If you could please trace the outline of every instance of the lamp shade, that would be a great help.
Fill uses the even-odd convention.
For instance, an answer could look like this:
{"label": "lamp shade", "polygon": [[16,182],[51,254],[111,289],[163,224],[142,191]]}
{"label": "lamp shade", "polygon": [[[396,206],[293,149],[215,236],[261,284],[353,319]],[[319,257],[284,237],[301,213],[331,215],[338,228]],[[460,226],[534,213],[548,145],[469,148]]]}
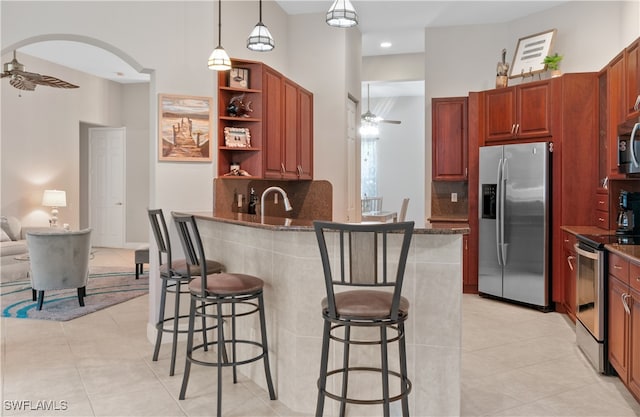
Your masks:
{"label": "lamp shade", "polygon": [[333,4],[326,15],[326,22],[331,26],[345,28],[354,26],[358,24],[358,16],[353,5],[351,4],[350,0],[335,0]]}
{"label": "lamp shade", "polygon": [[219,71],[225,71],[231,69],[231,62],[229,57],[225,50],[221,46],[217,46],[214,50],[209,57],[208,62],[208,68],[212,70]]}
{"label": "lamp shade", "polygon": [[271,51],[275,45],[274,40],[271,34],[266,26],[260,21],[254,28],[248,38],[247,43],[247,48],[251,50],[263,52],[267,51]]}
{"label": "lamp shade", "polygon": [[66,207],[66,192],[59,190],[45,190],[43,196],[42,201],[42,205],[48,207]]}

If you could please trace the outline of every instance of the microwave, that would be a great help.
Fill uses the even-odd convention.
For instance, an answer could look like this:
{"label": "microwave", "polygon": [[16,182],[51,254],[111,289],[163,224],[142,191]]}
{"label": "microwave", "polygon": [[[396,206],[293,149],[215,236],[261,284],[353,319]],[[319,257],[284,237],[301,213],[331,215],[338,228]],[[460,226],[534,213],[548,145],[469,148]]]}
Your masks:
{"label": "microwave", "polygon": [[633,174],[640,173],[640,118],[636,118],[622,123],[618,127],[618,172],[626,174]]}

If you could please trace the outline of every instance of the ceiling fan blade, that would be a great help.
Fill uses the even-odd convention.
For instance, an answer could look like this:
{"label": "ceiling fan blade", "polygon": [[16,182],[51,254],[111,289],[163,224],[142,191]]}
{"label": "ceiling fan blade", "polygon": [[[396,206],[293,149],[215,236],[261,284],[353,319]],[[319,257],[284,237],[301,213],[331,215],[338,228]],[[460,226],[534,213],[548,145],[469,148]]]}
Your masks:
{"label": "ceiling fan blade", "polygon": [[397,124],[401,124],[401,121],[397,120],[390,120],[382,119],[378,121],[381,123]]}
{"label": "ceiling fan blade", "polygon": [[42,85],[59,88],[79,88],[79,86],[72,84],[54,77],[45,75],[43,75],[37,80],[32,81],[36,83]]}
{"label": "ceiling fan blade", "polygon": [[36,85],[30,81],[22,77],[18,76],[11,78],[9,84],[18,89],[28,91],[32,91],[35,89]]}

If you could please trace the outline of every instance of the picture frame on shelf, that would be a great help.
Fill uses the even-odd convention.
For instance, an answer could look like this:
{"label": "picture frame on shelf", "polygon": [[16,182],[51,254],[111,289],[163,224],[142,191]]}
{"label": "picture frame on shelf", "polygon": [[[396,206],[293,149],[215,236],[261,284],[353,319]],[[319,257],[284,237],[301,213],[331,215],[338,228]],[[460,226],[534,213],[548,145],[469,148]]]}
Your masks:
{"label": "picture frame on shelf", "polygon": [[233,127],[224,127],[225,145],[226,147],[235,148],[251,148],[250,137],[250,132],[249,128]]}
{"label": "picture frame on shelf", "polygon": [[238,88],[249,89],[249,69],[246,68],[232,67],[229,73],[229,87]]}
{"label": "picture frame on shelf", "polygon": [[180,95],[158,94],[159,123],[158,154],[159,161],[194,162],[212,162],[213,102],[212,97],[204,97]]}
{"label": "picture frame on shelf", "polygon": [[546,68],[543,62],[544,58],[549,54],[557,29],[552,29],[547,31],[521,38],[518,41],[512,64],[510,69],[509,78],[513,78],[531,76],[538,73],[544,72]]}

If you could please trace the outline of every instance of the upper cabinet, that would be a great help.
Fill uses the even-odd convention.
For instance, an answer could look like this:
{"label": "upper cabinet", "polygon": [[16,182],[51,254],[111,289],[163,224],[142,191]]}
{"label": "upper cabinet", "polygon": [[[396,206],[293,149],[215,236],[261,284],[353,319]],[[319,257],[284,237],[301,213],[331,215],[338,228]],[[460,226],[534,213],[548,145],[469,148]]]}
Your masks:
{"label": "upper cabinet", "polygon": [[627,48],[625,52],[625,65],[626,95],[625,99],[626,119],[640,116],[640,39],[638,39]]}
{"label": "upper cabinet", "polygon": [[551,136],[551,97],[549,82],[545,81],[533,82],[506,88],[492,90],[485,92],[485,110],[486,142],[542,137]]}
{"label": "upper cabinet", "polygon": [[[602,112],[599,116],[599,120],[600,124],[599,128],[600,140],[605,141],[604,145],[600,144],[600,148],[607,148],[606,154],[601,154],[601,157],[606,156],[607,162],[608,179],[621,179],[626,178],[624,174],[619,173],[618,168],[618,159],[617,126],[625,119],[623,87],[624,87],[624,54],[620,52],[607,66],[603,72],[607,75],[600,74],[601,83],[600,88],[606,85],[606,89],[599,88],[599,98],[601,102],[599,106],[599,111]],[[606,78],[606,82],[602,81],[602,77]],[[600,177],[600,182],[604,179]]]}
{"label": "upper cabinet", "polygon": [[[229,88],[228,73],[220,73],[219,78],[219,126],[220,138],[218,171],[220,176],[230,171],[230,162],[240,163],[240,169],[258,178],[286,180],[313,180],[313,94],[298,85],[270,67],[261,63],[234,59],[231,64],[235,68],[248,68],[248,89]],[[228,127],[248,127],[251,137],[251,147],[226,147],[224,131]],[[250,101],[253,110],[248,117],[229,115],[227,108],[233,94],[245,94],[244,99]]]}
{"label": "upper cabinet", "polygon": [[466,181],[468,174],[468,144],[467,111],[468,101],[467,97],[454,97],[450,98],[432,98],[432,180],[437,181]]}

